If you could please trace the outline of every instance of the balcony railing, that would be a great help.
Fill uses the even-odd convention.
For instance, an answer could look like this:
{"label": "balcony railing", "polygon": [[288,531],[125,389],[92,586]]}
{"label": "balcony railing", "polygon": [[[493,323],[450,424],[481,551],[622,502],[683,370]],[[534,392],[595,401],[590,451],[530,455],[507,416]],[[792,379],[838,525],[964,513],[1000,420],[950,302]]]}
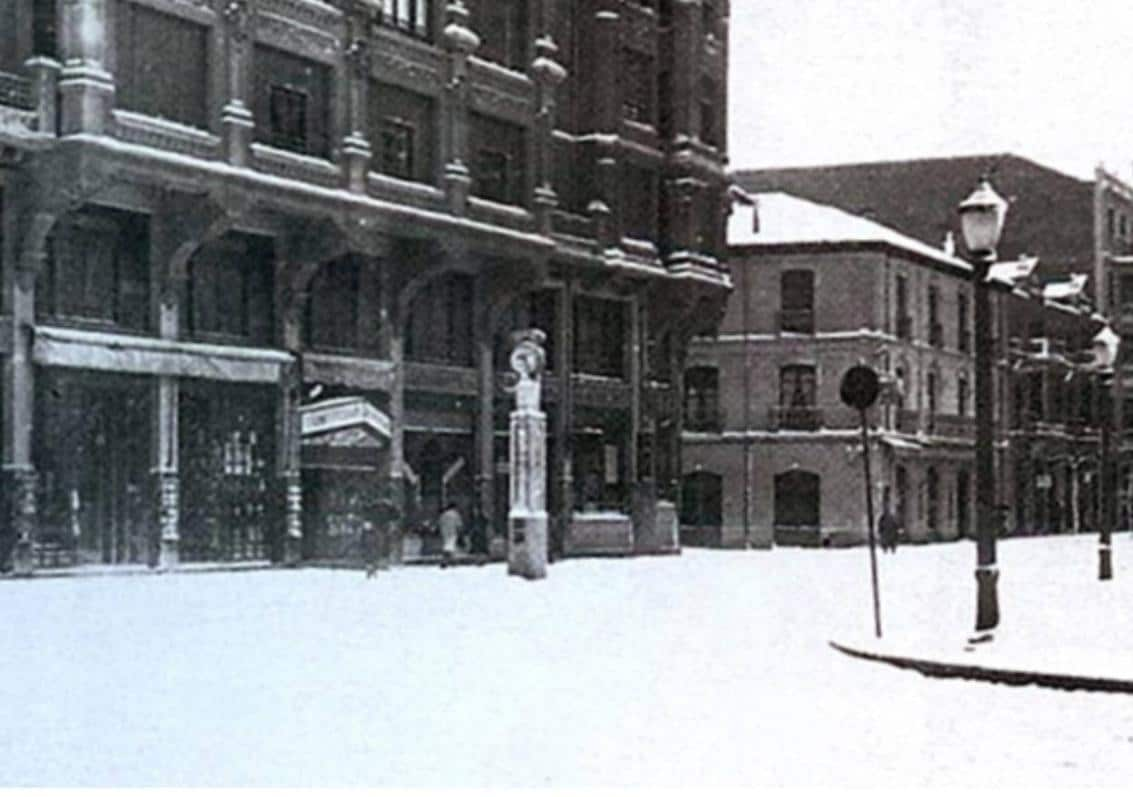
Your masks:
{"label": "balcony railing", "polygon": [[31,82],[19,76],[4,72],[0,72],[0,105],[18,108],[22,110],[33,110],[35,106],[33,99]]}
{"label": "balcony railing", "polygon": [[684,419],[684,427],[686,431],[711,432],[718,432],[721,428],[721,420],[719,410],[713,407],[706,407],[696,408],[686,407],[686,413]]}
{"label": "balcony railing", "polygon": [[772,429],[813,431],[823,427],[824,414],[821,408],[812,406],[772,406],[769,413],[769,422]]}
{"label": "balcony railing", "polygon": [[815,327],[813,309],[793,309],[789,310],[781,310],[778,315],[779,331],[784,332],[790,332],[808,334],[813,334]]}

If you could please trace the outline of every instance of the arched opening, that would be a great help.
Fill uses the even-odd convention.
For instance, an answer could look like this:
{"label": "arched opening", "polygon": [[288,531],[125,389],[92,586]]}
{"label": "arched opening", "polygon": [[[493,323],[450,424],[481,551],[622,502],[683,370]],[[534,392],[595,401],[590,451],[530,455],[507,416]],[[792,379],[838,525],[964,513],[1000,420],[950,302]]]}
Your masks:
{"label": "arched opening", "polygon": [[774,516],[774,542],[780,545],[818,545],[821,537],[821,477],[816,473],[800,470],[793,470],[775,475]]}

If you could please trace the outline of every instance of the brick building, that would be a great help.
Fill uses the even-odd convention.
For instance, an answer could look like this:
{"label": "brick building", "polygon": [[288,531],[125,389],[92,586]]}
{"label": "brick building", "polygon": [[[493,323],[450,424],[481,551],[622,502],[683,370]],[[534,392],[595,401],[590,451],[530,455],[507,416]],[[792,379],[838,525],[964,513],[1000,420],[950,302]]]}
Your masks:
{"label": "brick building", "polygon": [[[973,533],[974,409],[973,299],[969,264],[952,254],[844,210],[779,192],[740,194],[728,226],[734,291],[717,335],[695,339],[685,377],[684,491],[681,508],[682,538],[686,543],[731,546],[785,544],[838,544],[862,541],[866,529],[859,420],[838,398],[841,377],[853,364],[866,363],[882,374],[887,387],[869,416],[878,512],[888,500],[912,540],[952,539]],[[1082,280],[1042,287],[1019,277],[1011,268],[997,268],[992,293],[995,368],[997,493],[1001,504],[1022,508],[1005,519],[1010,531],[1052,531],[1050,501],[1040,511],[1033,498],[1018,502],[1016,472],[1041,450],[1041,462],[1060,472],[1051,493],[1071,497],[1066,461],[1097,451],[1096,398],[1076,392],[1085,378],[1081,356],[1102,324],[1080,295]],[[1058,340],[1059,351],[1034,349],[1043,329]],[[1087,512],[1094,494],[1085,489],[1072,495]],[[1045,441],[1035,448],[1040,427]]]}
{"label": "brick building", "polygon": [[[549,497],[558,552],[670,550],[679,467],[681,365],[689,335],[718,312],[728,287],[720,209],[726,201],[727,2],[661,0],[14,0],[0,7],[0,178],[3,268],[3,536],[19,569],[78,562],[172,566],[199,561],[352,559],[358,555],[361,521],[381,498],[395,509],[394,543],[406,542],[450,499],[486,522],[500,553],[507,492],[506,333],[533,324],[548,332]],[[418,549],[395,543],[394,559]]]}

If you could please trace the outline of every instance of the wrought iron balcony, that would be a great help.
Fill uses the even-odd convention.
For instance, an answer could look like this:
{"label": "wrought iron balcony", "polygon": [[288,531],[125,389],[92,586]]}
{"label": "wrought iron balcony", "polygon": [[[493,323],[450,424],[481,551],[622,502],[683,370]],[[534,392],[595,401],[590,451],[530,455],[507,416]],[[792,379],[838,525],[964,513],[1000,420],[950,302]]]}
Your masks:
{"label": "wrought iron balcony", "polygon": [[772,406],[770,410],[769,424],[773,430],[792,430],[813,431],[822,427],[824,422],[824,414],[821,408],[813,406]]}
{"label": "wrought iron balcony", "polygon": [[0,105],[12,107],[24,110],[33,110],[35,106],[33,99],[31,82],[24,78],[10,73],[0,72]]}

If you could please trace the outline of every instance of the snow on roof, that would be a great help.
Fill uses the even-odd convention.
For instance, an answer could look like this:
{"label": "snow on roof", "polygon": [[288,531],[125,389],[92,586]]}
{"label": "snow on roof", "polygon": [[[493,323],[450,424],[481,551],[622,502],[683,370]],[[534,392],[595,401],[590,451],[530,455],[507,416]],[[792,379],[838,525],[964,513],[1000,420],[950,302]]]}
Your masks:
{"label": "snow on roof", "polygon": [[822,243],[882,243],[929,258],[946,265],[970,271],[970,266],[962,260],[881,224],[828,205],[821,204],[782,192],[752,193],[749,201],[737,196],[728,225],[728,242],[729,246]]}
{"label": "snow on roof", "polygon": [[1072,274],[1069,280],[1048,283],[1043,288],[1043,298],[1055,301],[1075,300],[1083,297],[1088,275],[1084,274]]}
{"label": "snow on roof", "polygon": [[1032,256],[1021,256],[1018,260],[998,262],[991,266],[989,273],[989,279],[996,280],[1014,285],[1031,277],[1037,268],[1039,258]]}

